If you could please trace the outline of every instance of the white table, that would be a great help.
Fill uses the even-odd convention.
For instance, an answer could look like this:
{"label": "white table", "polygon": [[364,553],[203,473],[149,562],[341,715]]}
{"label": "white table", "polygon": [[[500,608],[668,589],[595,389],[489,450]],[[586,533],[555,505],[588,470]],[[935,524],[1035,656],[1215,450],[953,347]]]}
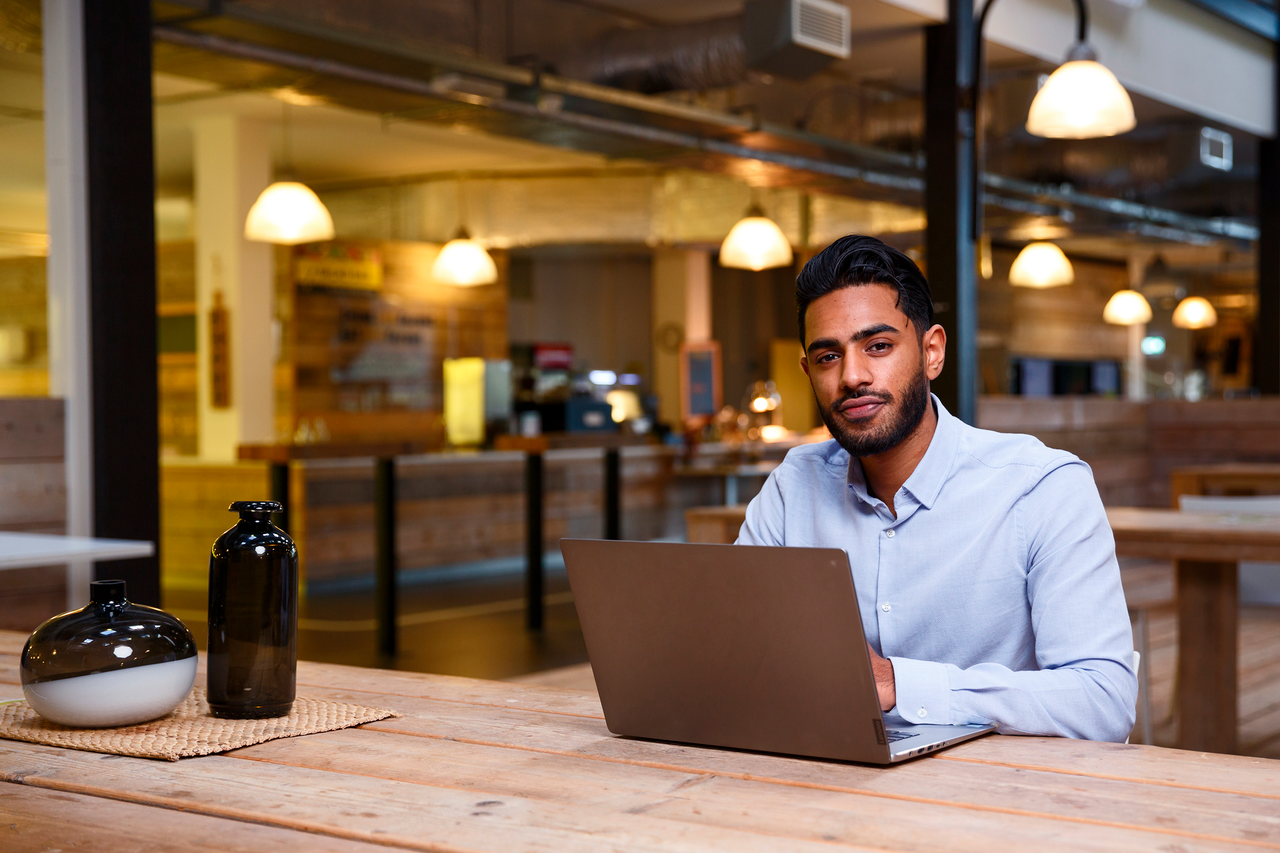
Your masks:
{"label": "white table", "polygon": [[91,579],[91,562],[147,557],[155,553],[155,543],[145,541],[112,539],[13,532],[0,532],[0,570],[67,564],[67,598],[69,610],[81,606],[88,601],[88,584]]}

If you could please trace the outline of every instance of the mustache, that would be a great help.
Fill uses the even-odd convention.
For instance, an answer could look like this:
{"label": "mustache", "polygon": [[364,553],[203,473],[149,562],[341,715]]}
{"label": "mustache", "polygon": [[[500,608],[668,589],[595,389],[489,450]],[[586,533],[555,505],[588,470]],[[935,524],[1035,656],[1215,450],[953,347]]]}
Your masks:
{"label": "mustache", "polygon": [[851,391],[847,392],[840,396],[830,407],[832,412],[839,412],[841,407],[846,403],[853,400],[870,397],[877,399],[885,403],[893,403],[895,398],[891,393],[887,392],[877,391],[869,390]]}

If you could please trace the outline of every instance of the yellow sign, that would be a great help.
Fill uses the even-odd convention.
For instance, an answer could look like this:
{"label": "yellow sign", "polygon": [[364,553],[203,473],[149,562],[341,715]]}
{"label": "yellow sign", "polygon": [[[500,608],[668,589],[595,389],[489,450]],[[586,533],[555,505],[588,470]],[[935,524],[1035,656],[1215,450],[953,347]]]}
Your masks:
{"label": "yellow sign", "polygon": [[466,358],[450,359],[446,358],[443,365],[444,383],[444,419],[448,441],[455,446],[482,444],[485,437],[485,363],[483,358]]}
{"label": "yellow sign", "polygon": [[379,291],[383,283],[383,263],[379,252],[358,247],[329,244],[318,251],[310,248],[299,253],[295,261],[295,279],[298,284],[313,285],[374,291]]}

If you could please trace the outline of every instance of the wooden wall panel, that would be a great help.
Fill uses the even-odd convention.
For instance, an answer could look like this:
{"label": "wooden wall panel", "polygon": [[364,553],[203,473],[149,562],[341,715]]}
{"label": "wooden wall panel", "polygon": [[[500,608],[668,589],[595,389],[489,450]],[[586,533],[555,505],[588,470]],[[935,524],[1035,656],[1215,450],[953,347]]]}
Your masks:
{"label": "wooden wall panel", "polygon": [[[64,428],[65,408],[62,400],[49,398],[0,398],[0,530],[65,534],[66,510],[64,458]],[[64,610],[66,601],[65,566],[0,571],[0,629],[30,631],[46,619]]]}
{"label": "wooden wall panel", "polygon": [[246,463],[223,464],[166,461],[161,468],[161,581],[166,593],[179,590],[201,592],[207,591],[209,550],[217,537],[236,522],[237,516],[227,510],[233,500],[269,500],[270,492],[269,468],[265,463]]}

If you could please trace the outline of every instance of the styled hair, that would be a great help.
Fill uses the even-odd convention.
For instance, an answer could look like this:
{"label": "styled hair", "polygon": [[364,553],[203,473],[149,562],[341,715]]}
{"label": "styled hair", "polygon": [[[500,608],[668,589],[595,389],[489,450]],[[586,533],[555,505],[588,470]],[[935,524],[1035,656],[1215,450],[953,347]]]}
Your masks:
{"label": "styled hair", "polygon": [[848,235],[837,240],[807,262],[797,278],[795,294],[801,345],[805,343],[805,317],[808,306],[819,297],[843,288],[871,284],[881,284],[893,288],[897,295],[897,305],[907,317],[920,339],[933,324],[933,304],[929,286],[917,265],[905,254],[873,237],[857,235]]}

